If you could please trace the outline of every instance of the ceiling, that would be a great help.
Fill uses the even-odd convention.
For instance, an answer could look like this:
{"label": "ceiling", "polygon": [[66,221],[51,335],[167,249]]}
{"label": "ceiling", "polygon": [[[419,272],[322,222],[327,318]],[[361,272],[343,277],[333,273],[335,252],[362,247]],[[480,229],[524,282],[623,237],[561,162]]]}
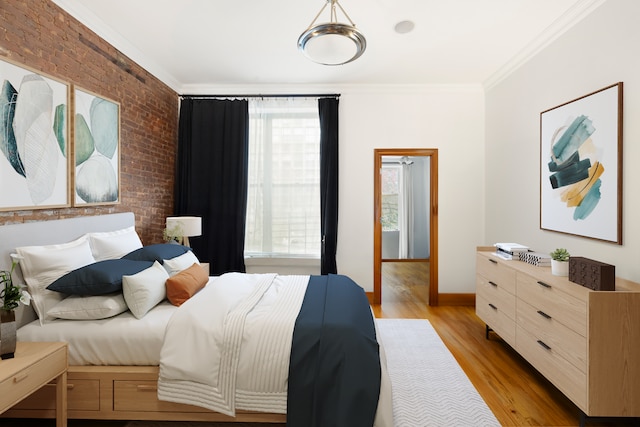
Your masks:
{"label": "ceiling", "polygon": [[[209,93],[223,87],[346,85],[366,84],[377,85],[445,85],[490,84],[534,54],[606,0],[341,0],[340,4],[367,39],[367,48],[362,57],[351,63],[339,66],[324,66],[309,61],[297,49],[297,38],[311,23],[324,4],[324,0],[52,0],[57,4],[133,60],[181,94]],[[406,35],[394,32],[395,23],[409,19],[415,23],[415,29]],[[324,13],[316,23],[329,21],[328,14]]]}

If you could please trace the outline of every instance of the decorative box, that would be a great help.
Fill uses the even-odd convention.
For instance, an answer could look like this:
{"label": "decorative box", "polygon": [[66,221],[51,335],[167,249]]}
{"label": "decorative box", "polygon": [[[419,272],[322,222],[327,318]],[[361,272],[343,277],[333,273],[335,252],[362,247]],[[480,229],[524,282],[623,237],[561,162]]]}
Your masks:
{"label": "decorative box", "polygon": [[571,256],[569,260],[569,270],[568,279],[572,282],[576,283],[593,290],[600,291],[615,291],[615,266],[586,258],[582,257],[575,257]]}

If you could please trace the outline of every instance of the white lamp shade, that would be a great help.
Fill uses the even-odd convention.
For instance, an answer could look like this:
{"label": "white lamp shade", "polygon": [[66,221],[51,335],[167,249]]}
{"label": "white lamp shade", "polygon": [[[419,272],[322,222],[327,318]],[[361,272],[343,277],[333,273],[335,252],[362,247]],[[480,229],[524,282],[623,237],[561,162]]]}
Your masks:
{"label": "white lamp shade", "polygon": [[166,221],[166,225],[167,229],[173,229],[177,227],[181,231],[183,237],[187,237],[200,236],[202,233],[202,226],[201,217],[189,216],[182,216],[180,217],[167,217]]}

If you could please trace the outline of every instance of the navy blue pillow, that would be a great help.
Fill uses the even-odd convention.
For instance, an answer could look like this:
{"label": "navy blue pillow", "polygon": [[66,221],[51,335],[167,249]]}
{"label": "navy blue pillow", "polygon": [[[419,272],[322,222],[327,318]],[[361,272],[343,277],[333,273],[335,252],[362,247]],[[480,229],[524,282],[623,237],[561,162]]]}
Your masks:
{"label": "navy blue pillow", "polygon": [[177,244],[157,244],[145,246],[135,250],[122,257],[122,259],[141,261],[157,261],[162,265],[164,259],[171,259],[184,254],[191,249],[185,246]]}
{"label": "navy blue pillow", "polygon": [[152,266],[154,262],[146,261],[137,261],[121,259],[110,259],[96,262],[69,272],[52,283],[46,288],[49,290],[67,294],[77,295],[94,296],[122,291],[122,276],[135,274]]}

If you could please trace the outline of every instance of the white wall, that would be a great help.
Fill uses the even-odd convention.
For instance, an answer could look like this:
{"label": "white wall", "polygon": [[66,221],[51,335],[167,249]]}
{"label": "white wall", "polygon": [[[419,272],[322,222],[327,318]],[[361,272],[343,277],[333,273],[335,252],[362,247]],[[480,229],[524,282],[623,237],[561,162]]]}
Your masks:
{"label": "white wall", "polygon": [[[488,89],[486,95],[486,243],[501,241],[517,242],[529,246],[538,251],[547,252],[557,247],[566,247],[574,256],[583,256],[616,265],[616,275],[640,282],[640,224],[637,213],[640,208],[640,191],[635,187],[640,181],[640,145],[638,141],[640,137],[640,65],[639,47],[640,33],[637,18],[640,14],[640,2],[636,0],[609,0],[534,57],[503,81]],[[624,81],[623,171],[623,246],[539,229],[539,128],[540,112],[613,84]]]}
{"label": "white wall", "polygon": [[339,273],[349,275],[367,291],[373,291],[373,210],[374,148],[438,148],[439,202],[439,267],[439,292],[444,293],[463,293],[475,291],[475,246],[484,243],[484,93],[479,86],[466,87],[403,87],[347,88],[340,90],[339,219],[337,264]]}

